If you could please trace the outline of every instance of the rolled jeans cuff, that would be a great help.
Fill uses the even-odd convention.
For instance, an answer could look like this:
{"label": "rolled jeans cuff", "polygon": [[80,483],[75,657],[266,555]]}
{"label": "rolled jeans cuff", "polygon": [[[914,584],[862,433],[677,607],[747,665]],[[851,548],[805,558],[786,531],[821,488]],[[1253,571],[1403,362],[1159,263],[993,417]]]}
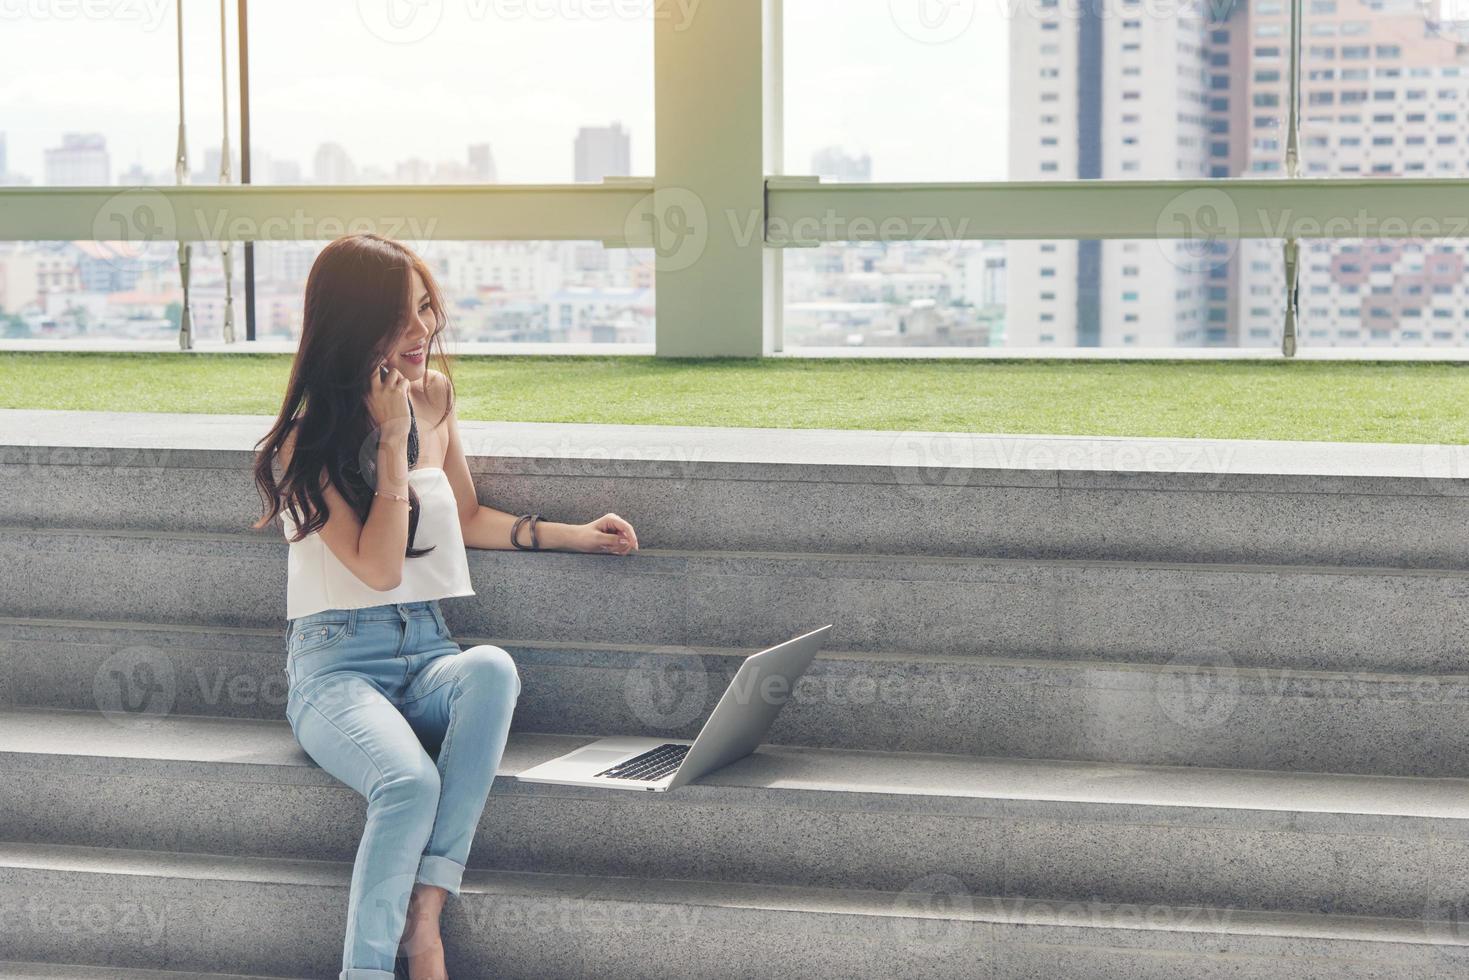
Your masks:
{"label": "rolled jeans cuff", "polygon": [[435,855],[424,855],[421,860],[416,877],[416,881],[444,888],[450,895],[458,896],[465,866],[448,858]]}
{"label": "rolled jeans cuff", "polygon": [[395,973],[391,971],[385,971],[373,969],[355,968],[349,968],[340,972],[338,980],[395,980]]}

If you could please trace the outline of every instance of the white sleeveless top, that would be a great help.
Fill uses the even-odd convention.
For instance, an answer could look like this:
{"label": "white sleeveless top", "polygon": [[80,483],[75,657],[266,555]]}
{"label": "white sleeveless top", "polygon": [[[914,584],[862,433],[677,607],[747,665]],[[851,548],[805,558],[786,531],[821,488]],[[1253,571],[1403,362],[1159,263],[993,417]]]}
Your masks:
{"label": "white sleeveless top", "polygon": [[436,547],[432,552],[417,558],[405,558],[401,583],[392,590],[378,591],[363,583],[328,547],[317,531],[296,542],[288,541],[296,527],[288,511],[281,512],[284,534],[289,543],[287,619],[291,620],[327,609],[344,609],[472,595],[473,593],[453,488],[443,468],[417,468],[408,471],[408,480],[419,497],[420,513],[413,541],[414,548]]}

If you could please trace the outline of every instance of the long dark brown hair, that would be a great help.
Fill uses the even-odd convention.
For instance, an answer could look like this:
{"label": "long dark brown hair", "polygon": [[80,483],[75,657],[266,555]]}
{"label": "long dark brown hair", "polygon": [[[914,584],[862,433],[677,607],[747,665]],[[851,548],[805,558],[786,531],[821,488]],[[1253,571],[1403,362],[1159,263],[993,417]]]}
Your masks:
{"label": "long dark brown hair", "polygon": [[[366,403],[373,371],[392,354],[408,320],[415,271],[421,276],[438,326],[427,342],[447,377],[448,363],[440,339],[447,322],[440,288],[423,260],[405,244],[373,234],[355,234],[337,239],[326,246],[313,264],[306,286],[302,334],[278,418],[268,434],[256,444],[254,477],[264,505],[264,516],[251,527],[261,530],[287,511],[296,525],[293,543],[324,527],[329,513],[319,481],[324,468],[331,483],[365,524],[373,500],[378,432]],[[411,486],[407,557],[418,557],[433,551],[412,546],[420,512],[419,498]],[[273,472],[277,453],[292,429],[296,434],[289,464],[278,483]]]}

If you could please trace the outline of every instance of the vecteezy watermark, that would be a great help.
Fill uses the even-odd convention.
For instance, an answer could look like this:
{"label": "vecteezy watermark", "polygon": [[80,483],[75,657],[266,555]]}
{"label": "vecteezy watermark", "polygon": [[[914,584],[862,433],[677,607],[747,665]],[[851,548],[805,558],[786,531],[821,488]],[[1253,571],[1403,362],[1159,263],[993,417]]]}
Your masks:
{"label": "vecteezy watermark", "polygon": [[641,441],[636,444],[608,445],[573,441],[564,436],[554,441],[527,443],[512,442],[493,434],[470,431],[463,436],[466,455],[495,458],[498,471],[515,477],[578,478],[605,479],[623,476],[672,482],[667,489],[680,489],[688,482],[695,479],[705,451],[704,446],[675,442]]}
{"label": "vecteezy watermark", "polygon": [[[1233,198],[1223,190],[1195,189],[1183,193],[1172,199],[1159,213],[1155,227],[1160,246],[1172,262],[1187,272],[1204,272],[1228,261],[1237,249],[1241,218]],[[1176,244],[1170,249],[1164,240],[1175,240]]]}
{"label": "vecteezy watermark", "polygon": [[288,215],[272,215],[262,219],[246,215],[232,215],[225,209],[211,212],[199,209],[191,213],[194,238],[209,241],[305,241],[310,240],[327,241],[346,235],[373,233],[387,237],[417,242],[431,239],[438,222],[437,218],[423,219],[417,216],[388,214],[343,216],[314,214],[298,209]]}
{"label": "vecteezy watermark", "polygon": [[974,900],[963,881],[951,874],[936,872],[921,876],[898,893],[893,902],[891,925],[901,942],[939,943],[964,936],[969,930],[968,920],[973,910]]}
{"label": "vecteezy watermark", "polygon": [[642,198],[629,212],[624,221],[624,237],[630,244],[650,246],[656,252],[659,273],[681,271],[694,265],[703,255],[709,243],[710,228],[708,215],[702,198],[692,190],[679,186],[658,189]]}
{"label": "vecteezy watermark", "polygon": [[124,190],[108,198],[94,216],[92,231],[102,258],[109,264],[134,268],[166,265],[177,260],[178,225],[176,212],[170,200],[158,190],[145,187],[138,187]]}
{"label": "vecteezy watermark", "polygon": [[43,940],[48,946],[67,945],[66,937],[86,937],[90,942],[102,937],[127,938],[129,947],[144,946],[154,948],[161,946],[169,909],[167,905],[120,898],[115,901],[79,901],[62,893],[32,894],[23,898],[0,902],[0,935],[17,938],[28,936],[33,941]]}
{"label": "vecteezy watermark", "polygon": [[328,241],[350,234],[375,233],[391,238],[419,241],[432,239],[439,219],[397,214],[350,215],[316,214],[299,208],[291,212],[265,216],[232,213],[229,208],[179,210],[165,193],[152,187],[129,188],[109,197],[93,216],[93,238],[101,247],[101,257],[110,264],[133,267],[151,263],[166,264],[177,260],[177,241]]}
{"label": "vecteezy watermark", "polygon": [[968,486],[974,478],[978,438],[970,433],[944,432],[927,433],[913,432],[896,435],[889,448],[889,467],[896,485],[909,495],[928,500],[934,488],[951,488]]}
{"label": "vecteezy watermark", "polygon": [[1076,20],[1084,17],[1090,20],[1141,19],[1172,22],[1182,19],[1194,19],[1216,24],[1227,20],[1247,0],[990,0],[996,17],[1011,21],[1021,17],[1029,21],[1048,20]]}
{"label": "vecteezy watermark", "polygon": [[644,724],[652,728],[665,731],[681,730],[692,724],[705,714],[711,689],[708,669],[703,658],[684,647],[673,646],[660,648],[640,656],[625,674],[623,688],[624,698],[631,713]]}
{"label": "vecteezy watermark", "polygon": [[[33,438],[26,443],[0,446],[0,467],[26,467],[38,477],[57,478],[48,467],[85,467],[89,474],[105,474],[116,483],[143,479],[158,479],[170,469],[169,459],[173,450],[163,447],[80,447],[43,445]],[[64,474],[61,479],[74,479]]]}
{"label": "vecteezy watermark", "polygon": [[410,44],[424,40],[436,31],[442,21],[444,13],[444,0],[357,0],[358,17],[369,32],[385,42],[397,44]]}
{"label": "vecteezy watermark", "polygon": [[1233,715],[1240,702],[1240,678],[1233,661],[1226,653],[1219,651],[1214,653],[1192,652],[1178,655],[1169,662],[1167,670],[1160,671],[1155,675],[1154,688],[1155,697],[1162,712],[1176,724],[1191,731],[1211,731],[1224,725]]}
{"label": "vecteezy watermark", "polygon": [[[562,896],[543,898],[520,894],[503,900],[462,903],[455,913],[463,921],[466,934],[490,936],[520,936],[528,934],[548,941],[561,937],[581,945],[590,935],[599,935],[603,944],[621,936],[635,942],[646,935],[660,934],[689,939],[698,934],[699,923],[704,913],[698,904],[683,902],[642,902],[622,901],[612,898]],[[538,965],[544,975],[548,968],[543,959]]]}
{"label": "vecteezy watermark", "polygon": [[1261,209],[1257,211],[1257,219],[1269,238],[1317,238],[1340,239],[1406,238],[1413,239],[1458,238],[1469,236],[1469,215],[1419,215],[1412,218],[1372,213],[1364,208],[1351,215],[1334,215],[1322,218],[1311,214],[1301,215],[1288,208],[1277,212]]}
{"label": "vecteezy watermark", "polygon": [[1233,917],[1233,909],[1199,906],[1174,907],[1160,904],[1147,905],[1111,902],[1096,898],[1069,901],[1040,899],[987,897],[975,901],[977,911],[1008,921],[1024,922],[1037,925],[1068,926],[1088,926],[1106,928],[1139,928],[1198,930],[1206,926],[1215,931],[1228,926]]}
{"label": "vecteezy watermark", "polygon": [[974,22],[977,8],[977,0],[889,0],[890,15],[894,23],[903,34],[923,44],[940,44],[952,41],[964,34]]}
{"label": "vecteezy watermark", "polygon": [[[633,22],[671,19],[676,31],[687,30],[702,0],[454,0],[454,10],[474,25],[491,19],[502,24],[528,21],[599,22],[618,20]],[[425,40],[439,29],[445,20],[446,0],[357,0],[358,17],[369,33],[388,44],[411,44]]]}
{"label": "vecteezy watermark", "polygon": [[111,722],[126,729],[177,712],[238,715],[237,708],[254,709],[262,705],[281,706],[287,701],[288,688],[283,670],[261,671],[223,661],[209,662],[201,656],[189,657],[190,665],[181,669],[168,649],[138,644],[117,650],[98,663],[93,672],[92,694],[94,707]]}
{"label": "vecteezy watermark", "polygon": [[1224,474],[1232,472],[1236,447],[1231,444],[1205,440],[1117,440],[1057,437],[993,436],[962,432],[896,434],[889,446],[889,466],[895,483],[908,494],[931,501],[933,488],[958,488],[976,484],[985,470],[1098,470],[1122,473],[1193,473]]}
{"label": "vecteezy watermark", "polygon": [[[1187,271],[1205,272],[1228,261],[1237,250],[1243,226],[1240,210],[1233,194],[1226,189],[1198,188],[1176,195],[1159,212],[1154,228],[1158,243],[1171,262]],[[1289,239],[1362,239],[1399,238],[1420,240],[1469,237],[1469,216],[1439,213],[1410,216],[1384,214],[1359,207],[1354,213],[1329,214],[1303,213],[1289,207],[1278,210],[1259,208],[1253,214],[1264,239],[1283,241]]]}
{"label": "vecteezy watermark", "polygon": [[1447,874],[1442,876],[1432,876],[1424,905],[1423,917],[1424,935],[1429,941],[1460,946],[1469,941],[1469,884],[1465,884],[1461,874]]}
{"label": "vecteezy watermark", "polygon": [[1426,444],[1419,449],[1420,463],[1420,475],[1429,478],[1451,479],[1458,480],[1469,479],[1469,445]]}
{"label": "vecteezy watermark", "polygon": [[138,24],[143,31],[155,31],[167,21],[175,0],[0,0],[0,22],[28,20],[35,21],[75,21],[79,20],[128,22]]}
{"label": "vecteezy watermark", "polygon": [[93,681],[93,699],[100,713],[115,725],[130,727],[171,713],[176,702],[177,687],[173,664],[163,651],[155,647],[141,645],[126,647],[109,656],[96,670]]}
{"label": "vecteezy watermark", "polygon": [[[876,241],[959,241],[966,237],[970,219],[966,216],[956,222],[948,215],[889,216],[879,219],[866,215],[845,215],[829,207],[822,216],[809,215],[790,220],[777,215],[770,217],[765,227],[766,242],[773,245],[813,245],[828,242]],[[760,212],[748,212],[742,221],[734,212],[726,212],[737,243],[743,246],[753,241],[763,216]]]}
{"label": "vecteezy watermark", "polygon": [[[401,439],[405,445],[410,437],[414,421],[407,413],[390,419],[381,424],[374,424],[360,445],[355,462],[366,486],[375,492],[380,481],[379,458],[382,444],[385,439]],[[399,449],[389,453],[389,471],[387,475],[390,486],[402,486],[408,479],[408,467],[406,455]]]}
{"label": "vecteezy watermark", "polygon": [[1425,24],[1428,33],[1459,44],[1469,43],[1469,0],[1416,0],[1417,9]]}

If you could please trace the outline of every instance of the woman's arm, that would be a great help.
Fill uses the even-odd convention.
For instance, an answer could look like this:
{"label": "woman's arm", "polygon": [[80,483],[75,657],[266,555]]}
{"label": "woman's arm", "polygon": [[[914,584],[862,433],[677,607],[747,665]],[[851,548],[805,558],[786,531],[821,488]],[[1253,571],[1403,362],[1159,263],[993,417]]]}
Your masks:
{"label": "woman's arm", "polygon": [[[465,546],[489,550],[512,550],[510,532],[519,515],[513,515],[479,503],[458,430],[456,409],[451,406],[447,422],[448,438],[444,468],[458,503],[460,523]],[[582,525],[573,525],[542,520],[536,523],[536,533],[542,549],[626,555],[638,549],[636,533],[630,524],[616,514],[607,514],[595,521]],[[521,545],[530,546],[529,525],[521,527],[519,538]],[[436,387],[442,382],[447,392],[447,380],[440,372],[431,372]]]}

